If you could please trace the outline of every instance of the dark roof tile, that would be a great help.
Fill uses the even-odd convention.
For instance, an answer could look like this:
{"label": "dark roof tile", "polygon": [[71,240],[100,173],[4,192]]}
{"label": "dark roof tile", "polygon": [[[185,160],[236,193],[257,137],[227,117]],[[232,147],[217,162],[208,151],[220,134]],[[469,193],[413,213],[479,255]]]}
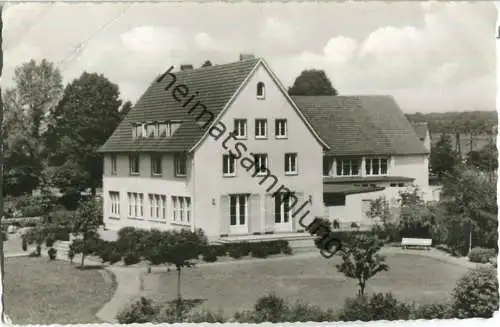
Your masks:
{"label": "dark roof tile", "polygon": [[[186,100],[197,91],[198,93],[190,104],[192,107],[198,100],[216,117],[229,101],[234,94],[259,61],[257,58],[227,64],[205,67],[191,70],[172,72],[176,77],[176,83],[166,92],[165,88],[173,79],[169,76],[165,77],[160,83],[156,83],[157,77],[152,83],[98,152],[160,151],[165,152],[179,151],[184,152],[189,151],[200,139],[205,132],[195,121],[199,111],[188,113],[189,106],[183,108],[181,104],[172,97],[172,90],[176,85],[185,84],[189,90]],[[132,139],[132,123],[155,121],[166,121],[168,120],[181,120],[182,124],[171,138],[144,138],[136,140]]]}
{"label": "dark roof tile", "polygon": [[380,96],[297,96],[292,98],[314,128],[330,147],[327,153],[338,156],[361,155],[397,155],[424,154],[428,153],[415,133],[412,127],[393,98],[389,96]]}

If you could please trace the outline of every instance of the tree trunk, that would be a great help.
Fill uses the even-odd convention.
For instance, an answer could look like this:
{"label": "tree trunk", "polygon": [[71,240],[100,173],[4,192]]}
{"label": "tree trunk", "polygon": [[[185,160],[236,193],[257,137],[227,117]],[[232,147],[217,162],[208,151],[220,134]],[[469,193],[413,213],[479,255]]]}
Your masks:
{"label": "tree trunk", "polygon": [[84,267],[84,263],[85,255],[83,251],[82,251],[81,266],[82,269]]}
{"label": "tree trunk", "polygon": [[366,283],[360,280],[359,283],[359,288],[360,286],[359,292],[359,296],[363,297],[364,295],[364,294]]}
{"label": "tree trunk", "polygon": [[177,298],[180,299],[181,299],[181,267],[177,267],[177,283],[178,281],[177,288]]}
{"label": "tree trunk", "polygon": [[177,304],[176,306],[177,322],[181,322],[181,307],[182,303],[181,294],[181,267],[179,266],[177,266],[177,282],[178,280],[177,289]]}

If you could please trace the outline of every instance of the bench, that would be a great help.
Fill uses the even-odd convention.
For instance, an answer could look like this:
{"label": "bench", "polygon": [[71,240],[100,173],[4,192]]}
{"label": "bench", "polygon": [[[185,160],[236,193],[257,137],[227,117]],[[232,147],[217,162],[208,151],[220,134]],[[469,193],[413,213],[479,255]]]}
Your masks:
{"label": "bench", "polygon": [[432,239],[428,238],[402,238],[401,245],[402,249],[415,248],[423,248],[429,250],[432,245]]}

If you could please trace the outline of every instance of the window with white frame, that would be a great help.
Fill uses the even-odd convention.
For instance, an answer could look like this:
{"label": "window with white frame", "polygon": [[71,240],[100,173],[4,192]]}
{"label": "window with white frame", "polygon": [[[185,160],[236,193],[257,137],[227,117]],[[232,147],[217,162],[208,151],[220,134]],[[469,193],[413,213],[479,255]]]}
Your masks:
{"label": "window with white frame", "polygon": [[235,176],[235,158],[233,155],[229,154],[224,154],[223,157],[223,168],[222,166],[223,172],[223,176]]}
{"label": "window with white frame", "polygon": [[256,119],[255,122],[255,137],[258,138],[263,139],[267,138],[267,119]]}
{"label": "window with white frame", "polygon": [[155,194],[149,194],[150,211],[150,215],[151,219],[162,220],[166,219],[166,197],[165,195]]}
{"label": "window with white frame", "polygon": [[388,170],[388,159],[386,158],[366,158],[365,161],[365,169],[366,175],[370,176],[371,175],[386,175]]}
{"label": "window with white frame", "polygon": [[132,136],[134,139],[141,138],[144,136],[145,136],[144,129],[144,124],[142,123],[136,123],[132,125]]}
{"label": "window with white frame", "polygon": [[255,171],[256,175],[263,175],[267,174],[268,164],[268,158],[267,154],[260,153],[258,154],[254,154]]}
{"label": "window with white frame", "polygon": [[154,176],[158,176],[162,175],[162,155],[160,154],[153,154],[150,156],[151,164],[151,174]]}
{"label": "window with white frame", "polygon": [[169,124],[165,122],[161,122],[163,123],[159,123],[158,132],[159,137],[165,137],[169,135],[170,135],[170,131]]}
{"label": "window with white frame", "polygon": [[191,220],[191,201],[189,197],[176,196],[172,196],[172,222],[177,223],[185,224],[189,224]]}
{"label": "window with white frame", "polygon": [[257,98],[260,99],[264,99],[265,97],[265,84],[262,82],[258,82],[257,85]]}
{"label": "window with white frame", "polygon": [[116,175],[117,173],[117,158],[115,154],[112,154],[111,157],[111,173],[112,175]]}
{"label": "window with white frame", "polygon": [[181,177],[186,176],[187,166],[187,160],[185,155],[183,154],[179,154],[175,156],[175,174],[177,177]]}
{"label": "window with white frame", "polygon": [[323,156],[323,175],[324,177],[331,176],[332,174],[332,169],[334,160],[332,156]]}
{"label": "window with white frame", "polygon": [[337,158],[336,162],[337,166],[337,176],[357,176],[360,174],[361,158]]}
{"label": "window with white frame", "polygon": [[285,119],[276,119],[275,122],[275,134],[276,138],[286,138],[287,136],[287,120]]}
{"label": "window with white frame", "polygon": [[131,218],[143,218],[144,216],[144,198],[142,193],[129,192],[127,193],[128,197],[128,205],[129,209],[128,216]]}
{"label": "window with white frame", "polygon": [[297,153],[285,153],[284,159],[285,161],[285,174],[290,175],[298,174],[297,173]]}
{"label": "window with white frame", "polygon": [[234,122],[234,131],[233,131],[235,138],[242,139],[246,138],[247,136],[247,120],[245,119],[235,119]]}
{"label": "window with white frame", "polygon": [[129,170],[130,174],[136,175],[140,173],[140,158],[138,154],[130,154],[129,157]]}
{"label": "window with white frame", "polygon": [[114,191],[110,191],[109,193],[110,203],[110,216],[113,217],[119,218],[120,216],[120,199],[119,192]]}
{"label": "window with white frame", "polygon": [[158,134],[158,124],[154,123],[148,123],[146,127],[147,137],[151,137],[149,138],[156,137]]}
{"label": "window with white frame", "polygon": [[291,196],[287,193],[279,193],[274,197],[275,201],[275,223],[288,223],[290,220],[290,215],[291,211],[290,204],[290,200]]}
{"label": "window with white frame", "polygon": [[247,224],[248,218],[248,194],[234,194],[230,196],[230,226],[242,226]]}

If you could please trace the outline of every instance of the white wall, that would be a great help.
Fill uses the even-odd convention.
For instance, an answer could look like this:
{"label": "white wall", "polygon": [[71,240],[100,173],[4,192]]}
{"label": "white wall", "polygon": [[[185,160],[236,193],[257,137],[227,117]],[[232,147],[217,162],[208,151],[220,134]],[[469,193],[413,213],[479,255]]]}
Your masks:
{"label": "white wall", "polygon": [[[116,177],[108,176],[103,178],[103,209],[104,221],[106,228],[116,231],[127,226],[131,226],[141,228],[155,228],[164,230],[181,227],[190,228],[188,225],[171,224],[172,203],[171,196],[182,196],[191,197],[192,193],[186,180],[170,181],[163,179],[140,177]],[[165,195],[167,200],[167,216],[165,221],[157,221],[149,219],[150,214],[148,194],[156,194]],[[144,219],[128,218],[128,199],[127,192],[144,193]],[[119,192],[120,198],[120,219],[110,217],[111,209],[110,191]]]}
{"label": "white wall", "polygon": [[[263,66],[260,66],[243,89],[230,108],[223,116],[221,120],[229,131],[233,130],[234,118],[246,118],[248,139],[240,141],[246,145],[248,150],[246,156],[251,152],[257,153],[262,152],[268,154],[270,171],[278,177],[279,181],[276,187],[269,191],[274,192],[280,184],[284,184],[292,191],[303,192],[305,197],[312,196],[312,215],[319,215],[323,213],[322,159],[322,147],[316,140],[274,82]],[[223,149],[222,142],[228,134],[224,134],[217,142],[211,135],[206,139],[195,153],[194,171],[195,207],[195,218],[198,226],[204,229],[208,235],[218,235],[219,231],[221,211],[220,204],[220,196],[232,193],[247,193],[260,194],[262,199],[270,183],[259,184],[260,178],[251,176],[253,171],[247,172],[236,159],[236,177],[230,178],[222,177],[222,154],[228,151]],[[284,176],[284,156],[286,152],[298,152],[298,176]],[[268,138],[264,140],[255,139],[254,126],[256,118],[268,118]],[[287,118],[288,139],[276,139],[274,133],[274,118]],[[256,96],[256,86],[259,81],[265,82],[265,100],[259,100]],[[261,201],[260,220],[264,215],[264,201]],[[235,141],[230,141],[227,146],[234,151]]]}

